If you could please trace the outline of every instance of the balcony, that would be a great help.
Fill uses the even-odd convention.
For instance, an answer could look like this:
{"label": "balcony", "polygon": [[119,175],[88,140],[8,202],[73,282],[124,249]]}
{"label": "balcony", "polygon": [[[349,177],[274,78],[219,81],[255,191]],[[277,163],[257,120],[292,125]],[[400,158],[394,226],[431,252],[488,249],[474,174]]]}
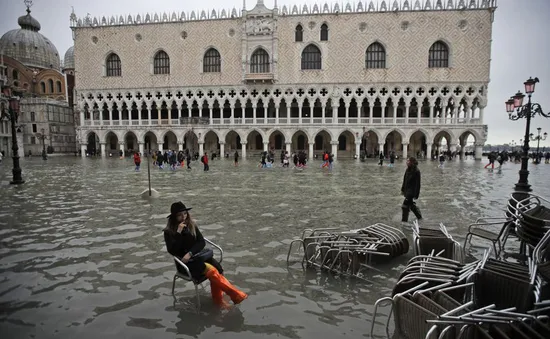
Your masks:
{"label": "balcony", "polygon": [[274,78],[274,74],[272,73],[246,73],[244,78],[245,82],[250,82],[254,83],[259,82],[265,83],[266,82],[273,83],[275,79]]}

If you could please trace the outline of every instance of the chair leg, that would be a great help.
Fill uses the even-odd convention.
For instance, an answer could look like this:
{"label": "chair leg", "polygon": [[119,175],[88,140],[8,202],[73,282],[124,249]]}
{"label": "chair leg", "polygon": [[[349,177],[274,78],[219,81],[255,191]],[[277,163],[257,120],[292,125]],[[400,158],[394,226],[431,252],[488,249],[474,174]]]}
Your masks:
{"label": "chair leg", "polygon": [[172,291],[172,295],[174,295],[175,283],[176,283],[177,275],[174,275],[173,282]]}
{"label": "chair leg", "polygon": [[196,293],[197,301],[197,305],[200,310],[200,297],[199,293],[198,286],[197,284],[194,284]]}

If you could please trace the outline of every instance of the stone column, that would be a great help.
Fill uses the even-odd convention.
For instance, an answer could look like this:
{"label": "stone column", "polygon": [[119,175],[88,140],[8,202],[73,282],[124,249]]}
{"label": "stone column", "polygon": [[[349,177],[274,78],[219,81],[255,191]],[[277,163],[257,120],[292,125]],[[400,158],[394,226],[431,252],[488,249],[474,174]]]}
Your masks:
{"label": "stone column", "polygon": [[333,124],[337,124],[338,122],[338,107],[340,106],[332,106],[332,122]]}
{"label": "stone column", "polygon": [[178,112],[178,122],[177,124],[179,125],[181,120],[182,112],[182,104],[178,104],[178,108],[177,106]]}
{"label": "stone column", "polygon": [[92,109],[90,112],[90,121],[91,121],[90,125],[93,126],[94,126],[94,117],[95,111]]}
{"label": "stone column", "polygon": [[278,105],[275,105],[275,124],[278,125],[279,123],[280,106],[280,105],[276,104]]}
{"label": "stone column", "polygon": [[482,160],[483,146],[483,144],[475,144],[475,160]]}
{"label": "stone column", "polygon": [[449,151],[452,153],[456,152],[456,146],[458,145],[454,144],[451,143],[449,146]]}
{"label": "stone column", "polygon": [[338,145],[338,141],[331,141],[331,145],[332,147],[331,152],[333,155],[333,159],[335,160],[337,159]]}
{"label": "stone column", "polygon": [[429,123],[432,124],[433,124],[434,109],[434,105],[430,102],[430,106],[429,119]]}
{"label": "stone column", "polygon": [[309,146],[308,153],[309,160],[313,160],[314,156],[314,144],[313,142],[309,142]]}
{"label": "stone column", "polygon": [[119,147],[120,151],[121,151],[123,152],[123,156],[124,156],[124,150],[125,152],[124,146],[125,146],[124,142],[119,142]]}
{"label": "stone column", "polygon": [[145,144],[141,142],[139,143],[138,144],[139,148],[139,152],[142,157],[145,153]]}
{"label": "stone column", "polygon": [[118,110],[119,118],[119,126],[122,126],[122,109],[120,109]]}
{"label": "stone column", "polygon": [[178,151],[183,151],[183,143],[178,143]]}
{"label": "stone column", "polygon": [[383,143],[379,143],[379,147],[377,155],[379,156],[380,152],[384,152],[384,148],[385,142]]}
{"label": "stone column", "polygon": [[397,123],[396,118],[397,120],[397,105],[396,103],[392,103],[393,105],[393,124],[396,124]]}
{"label": "stone column", "polygon": [[461,145],[460,155],[460,159],[463,160],[465,160],[465,147],[466,149],[465,145]]}
{"label": "stone column", "polygon": [[402,143],[403,149],[402,153],[402,157],[403,159],[407,159],[408,157],[408,147],[409,143]]}
{"label": "stone column", "polygon": [[385,111],[386,107],[385,104],[382,104],[381,107],[381,123],[383,124],[387,123],[385,121],[386,116],[385,118]]}
{"label": "stone column", "polygon": [[298,119],[299,119],[298,123],[301,127],[302,123],[302,111],[303,103],[300,103],[299,101],[298,106],[299,114]]}
{"label": "stone column", "polygon": [[410,105],[410,103],[408,102],[406,102],[405,111],[405,123],[408,124],[409,122]]}
{"label": "stone column", "polygon": [[479,109],[479,124],[483,124],[484,106],[483,108],[482,105]]}
{"label": "stone column", "polygon": [[286,151],[287,153],[288,151],[288,156],[290,156],[291,152],[291,142],[287,141],[285,141]]}
{"label": "stone column", "polygon": [[349,111],[350,103],[345,103],[345,124],[347,125],[349,122]]}
{"label": "stone column", "polygon": [[104,143],[100,143],[100,147],[101,157],[106,157],[106,144]]}
{"label": "stone column", "polygon": [[80,126],[84,126],[85,124],[85,116],[83,111],[81,109],[80,114]]}
{"label": "stone column", "polygon": [[233,125],[234,123],[234,111],[235,109],[234,104],[230,104],[231,113],[230,120],[230,124]]}
{"label": "stone column", "polygon": [[219,155],[220,159],[223,159],[225,155],[225,142],[219,142],[220,148],[220,153]]}
{"label": "stone column", "polygon": [[322,103],[321,110],[322,115],[321,118],[321,124],[324,124],[325,123],[325,119],[326,113],[325,115],[326,107],[326,103]]}
{"label": "stone column", "polygon": [[256,125],[257,117],[257,104],[255,103],[253,103],[253,124]]}
{"label": "stone column", "polygon": [[80,145],[81,149],[81,157],[84,158],[86,157],[87,146],[86,144],[82,144]]}
{"label": "stone column", "polygon": [[209,102],[209,123],[211,127],[213,124],[213,108]]}
{"label": "stone column", "polygon": [[112,126],[113,124],[112,109],[112,107],[110,107],[108,108],[109,124],[107,124]]}
{"label": "stone column", "polygon": [[368,102],[369,106],[369,125],[372,125],[373,123],[373,113],[374,103],[371,103],[370,101]]}
{"label": "stone column", "polygon": [[361,144],[360,142],[356,142],[355,145],[355,155],[357,155],[357,159],[361,158],[360,157],[360,148]]}
{"label": "stone column", "polygon": [[199,142],[199,154],[200,156],[204,155],[204,142]]}
{"label": "stone column", "polygon": [[458,121],[458,107],[455,107],[453,110],[452,119],[451,117],[451,122],[452,124],[456,124]]}
{"label": "stone column", "polygon": [[148,104],[147,103],[148,117],[148,124],[150,127],[151,123],[151,111],[152,105]]}
{"label": "stone column", "polygon": [[158,147],[158,150],[162,152],[163,152],[163,142],[162,144],[159,140],[157,143]]}
{"label": "stone column", "polygon": [[138,125],[141,125],[142,123],[141,112],[142,114],[142,107],[140,104],[138,107]]}
{"label": "stone column", "polygon": [[268,151],[268,145],[269,143],[265,141],[263,143],[263,151],[266,152]]}
{"label": "stone column", "polygon": [[246,159],[246,150],[247,142],[242,143],[241,141],[241,157],[244,159]]}
{"label": "stone column", "polygon": [[432,148],[433,144],[427,144],[426,158],[429,160],[433,159],[432,158]]}

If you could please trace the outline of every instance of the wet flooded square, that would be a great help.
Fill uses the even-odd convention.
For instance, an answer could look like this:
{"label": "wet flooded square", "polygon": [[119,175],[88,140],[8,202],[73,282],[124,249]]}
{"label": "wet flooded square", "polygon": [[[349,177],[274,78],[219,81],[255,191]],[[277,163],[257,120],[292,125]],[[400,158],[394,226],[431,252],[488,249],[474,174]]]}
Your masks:
{"label": "wet flooded square", "polygon": [[[179,169],[174,171],[151,168],[152,186],[161,193],[157,199],[142,199],[139,194],[147,188],[147,171],[144,161],[141,172],[135,172],[131,159],[52,157],[45,162],[38,158],[22,160],[24,186],[10,186],[11,162],[8,158],[0,165],[0,328],[3,338],[211,338],[221,336],[225,338],[348,338],[369,337],[374,301],[389,294],[405,264],[413,255],[412,251],[368,272],[369,282],[322,273],[317,270],[302,270],[299,255],[294,255],[288,267],[286,259],[289,243],[307,228],[335,227],[344,231],[376,223],[401,227],[401,184],[406,164],[398,161],[395,168],[379,167],[372,161],[337,161],[332,172],[320,168],[320,161],[314,161],[302,170],[280,168],[260,169],[255,159],[248,159],[235,168],[230,160],[211,160],[209,172],[203,172],[199,161],[192,163],[192,170]],[[456,239],[462,243],[469,224],[480,216],[500,216],[518,177],[519,164],[506,163],[501,173],[484,171],[485,162],[470,160],[447,162],[445,169],[439,169],[436,162],[422,161],[419,166],[422,173],[422,187],[418,204],[427,222],[443,222]],[[191,212],[204,236],[222,246],[224,250],[223,266],[228,279],[250,296],[244,303],[221,312],[212,303],[207,281],[200,288],[201,309],[197,311],[194,287],[191,283],[177,282],[175,298],[171,294],[175,265],[166,250],[162,233],[171,202],[180,201],[193,208]],[[550,187],[547,182],[550,165],[530,165],[530,181],[536,194],[549,197]],[[474,240],[473,255],[479,255],[486,244]],[[375,327],[377,336],[384,337],[384,316]]]}

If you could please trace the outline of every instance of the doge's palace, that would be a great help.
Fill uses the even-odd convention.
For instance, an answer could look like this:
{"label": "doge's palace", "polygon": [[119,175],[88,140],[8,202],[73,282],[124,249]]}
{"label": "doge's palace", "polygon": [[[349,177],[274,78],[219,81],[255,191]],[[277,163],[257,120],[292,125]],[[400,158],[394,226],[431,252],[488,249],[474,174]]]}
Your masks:
{"label": "doge's palace", "polygon": [[237,9],[194,12],[142,14],[96,18],[71,16],[74,44],[74,59],[76,79],[76,103],[80,116],[78,135],[83,157],[89,151],[101,150],[102,155],[119,150],[144,152],[145,148],[217,152],[222,154],[238,150],[242,156],[255,155],[264,150],[306,150],[310,158],[326,150],[341,158],[348,158],[360,153],[395,152],[402,156],[421,154],[433,155],[443,149],[464,153],[467,140],[474,138],[476,158],[480,158],[487,131],[483,116],[487,101],[491,54],[492,25],[496,8],[496,0],[404,0],[398,1],[362,1],[344,4],[297,5],[269,8],[259,0],[252,9]]}

